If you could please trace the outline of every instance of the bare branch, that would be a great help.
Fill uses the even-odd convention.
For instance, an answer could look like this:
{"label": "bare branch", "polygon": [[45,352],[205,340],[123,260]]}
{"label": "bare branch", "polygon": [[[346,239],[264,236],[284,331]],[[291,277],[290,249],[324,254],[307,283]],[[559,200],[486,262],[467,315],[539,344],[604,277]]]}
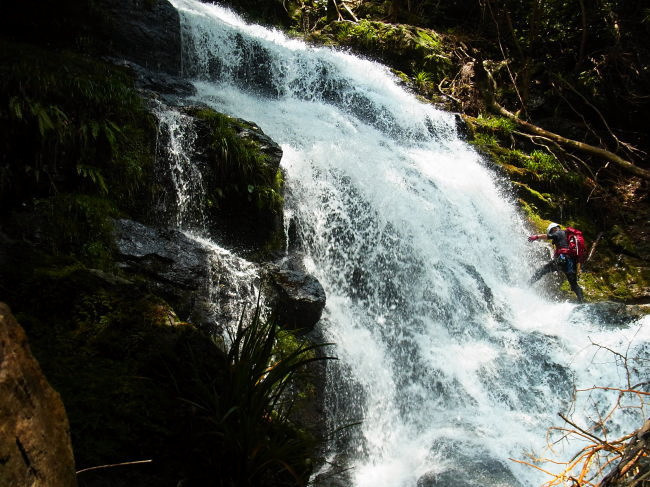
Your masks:
{"label": "bare branch", "polygon": [[521,119],[514,114],[503,107],[495,100],[494,94],[496,83],[492,75],[483,62],[483,67],[492,86],[486,87],[484,95],[487,103],[490,108],[499,114],[512,120],[528,131],[534,134],[546,137],[564,146],[579,150],[593,156],[612,162],[628,172],[647,180],[650,180],[650,170],[639,167],[634,164],[607,150],[558,135]]}
{"label": "bare branch", "polygon": [[133,465],[150,463],[154,461],[151,459],[146,459],[148,460],[143,460],[127,462],[97,466],[87,468],[76,471],[77,476],[78,475],[85,472],[116,467]]}

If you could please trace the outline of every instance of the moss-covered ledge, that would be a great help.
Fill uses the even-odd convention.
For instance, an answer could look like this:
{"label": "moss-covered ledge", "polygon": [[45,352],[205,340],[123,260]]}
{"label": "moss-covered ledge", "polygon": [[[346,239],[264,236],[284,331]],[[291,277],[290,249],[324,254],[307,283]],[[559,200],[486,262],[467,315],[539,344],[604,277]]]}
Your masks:
{"label": "moss-covered ledge", "polygon": [[209,225],[215,228],[228,228],[228,233],[218,232],[219,237],[242,251],[247,257],[257,260],[269,260],[285,249],[285,237],[282,223],[284,199],[284,177],[280,164],[282,156],[282,149],[254,123],[231,117],[204,106],[190,106],[181,109],[193,118],[197,136],[194,151],[195,158],[202,169],[206,193],[206,200]]}

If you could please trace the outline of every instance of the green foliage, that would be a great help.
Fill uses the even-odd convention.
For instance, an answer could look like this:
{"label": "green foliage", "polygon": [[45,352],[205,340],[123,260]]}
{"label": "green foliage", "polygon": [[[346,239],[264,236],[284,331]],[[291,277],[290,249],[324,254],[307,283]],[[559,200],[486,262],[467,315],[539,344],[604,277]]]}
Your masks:
{"label": "green foliage", "polygon": [[566,170],[554,156],[546,152],[534,150],[524,162],[524,167],[536,173],[539,178],[553,185],[561,185],[567,188],[579,188],[584,178],[577,173]]}
{"label": "green foliage", "polygon": [[421,29],[417,29],[417,33],[419,40],[419,42],[434,53],[439,53],[442,48],[441,40],[439,36],[434,32],[430,30]]}
{"label": "green foliage", "polygon": [[501,135],[510,135],[516,128],[516,123],[510,119],[503,117],[486,114],[480,114],[474,121],[479,128],[494,133],[498,133]]}
{"label": "green foliage", "polygon": [[111,194],[117,202],[127,203],[140,188],[145,168],[151,167],[154,137],[152,118],[146,111],[140,98],[132,86],[132,79],[122,70],[75,54],[47,52],[31,46],[3,42],[0,58],[0,163],[5,180],[12,182],[11,187],[2,186],[3,210],[11,208],[16,202],[72,189],[88,193]]}
{"label": "green foliage", "polygon": [[361,20],[358,24],[354,24],[350,30],[348,35],[354,37],[363,46],[367,48],[375,48],[380,41],[380,34],[375,25],[366,20]]}
{"label": "green foliage", "polygon": [[298,429],[291,421],[290,416],[296,396],[288,392],[301,368],[312,362],[323,359],[316,357],[314,352],[323,346],[298,342],[284,333],[278,334],[276,324],[259,316],[259,307],[248,324],[241,320],[226,357],[226,367],[220,376],[204,376],[198,357],[188,365],[195,375],[189,383],[178,383],[178,394],[198,411],[193,429],[201,433],[194,441],[193,451],[203,459],[201,463],[209,469],[201,475],[213,479],[219,477],[219,485],[251,486],[256,485],[305,485],[311,470],[311,457],[315,450],[314,438]]}
{"label": "green foliage", "polygon": [[414,76],[413,80],[417,88],[419,93],[424,94],[431,95],[435,86],[433,82],[433,76],[431,73],[424,71],[418,71]]}
{"label": "green foliage", "polygon": [[537,173],[552,182],[557,181],[563,174],[567,172],[559,163],[553,155],[540,151],[533,151],[524,163],[525,167]]}
{"label": "green foliage", "polygon": [[43,247],[56,256],[70,255],[91,266],[107,269],[112,266],[112,219],[125,211],[133,216],[146,213],[150,190],[145,187],[153,168],[155,133],[152,116],[148,113],[133,86],[133,80],[125,70],[72,53],[47,51],[31,46],[0,41],[2,46],[0,53],[0,216],[18,232],[30,236],[38,234]]}
{"label": "green foliage", "polygon": [[216,194],[209,198],[214,205],[221,206],[228,205],[230,199],[239,201],[243,198],[261,212],[270,212],[276,215],[281,215],[284,200],[282,194],[284,181],[281,171],[273,166],[255,141],[250,138],[240,135],[238,131],[243,133],[253,129],[246,126],[244,122],[236,120],[210,109],[196,109],[191,114],[207,123],[212,154],[211,161],[215,176]]}
{"label": "green foliage", "polygon": [[320,31],[311,35],[310,39],[316,40],[322,43],[336,44],[350,47],[359,51],[363,54],[375,57],[397,69],[415,77],[418,73],[425,72],[429,73],[431,83],[438,82],[450,74],[452,66],[449,53],[444,52],[444,46],[438,34],[430,30],[409,26],[364,19],[356,23],[341,21],[332,22]]}

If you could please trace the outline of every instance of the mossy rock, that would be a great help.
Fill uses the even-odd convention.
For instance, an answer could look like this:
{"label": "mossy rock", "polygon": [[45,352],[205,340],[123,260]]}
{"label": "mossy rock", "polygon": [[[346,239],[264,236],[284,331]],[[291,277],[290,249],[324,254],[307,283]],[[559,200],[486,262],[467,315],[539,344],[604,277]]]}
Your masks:
{"label": "mossy rock", "polygon": [[620,225],[615,225],[610,232],[611,234],[610,240],[613,246],[628,255],[638,257],[639,253],[643,251],[643,249],[638,248],[640,242],[635,241],[627,231]]}
{"label": "mossy rock", "polygon": [[[250,122],[230,117],[205,107],[189,107],[184,110],[194,118],[198,137],[195,146],[197,157],[201,162],[211,223],[215,228],[228,227],[233,244],[244,246],[242,250],[253,248],[260,248],[260,258],[284,249],[284,232],[282,227],[284,178],[280,165],[282,149],[256,125]],[[219,237],[229,239],[221,232]]]}
{"label": "mossy rock", "polygon": [[414,76],[418,73],[428,73],[431,83],[437,83],[450,74],[452,66],[450,55],[445,52],[443,40],[439,34],[432,30],[407,25],[386,23],[377,21],[362,20],[357,23],[346,21],[335,21],[328,24],[320,31],[310,34],[308,39],[322,44],[349,47],[363,55],[374,57],[390,65],[394,68]]}
{"label": "mossy rock", "polygon": [[[618,264],[602,269],[587,270],[579,275],[579,283],[584,290],[587,301],[612,301],[624,303],[631,303],[648,302],[650,298],[650,268],[640,265],[639,261],[623,259],[618,260]],[[571,294],[568,283],[564,283],[562,288],[565,293]]]}
{"label": "mossy rock", "polygon": [[520,198],[531,204],[535,204],[535,208],[540,209],[544,212],[555,210],[557,206],[552,199],[552,195],[545,193],[541,193],[524,184],[514,181],[513,185]]}

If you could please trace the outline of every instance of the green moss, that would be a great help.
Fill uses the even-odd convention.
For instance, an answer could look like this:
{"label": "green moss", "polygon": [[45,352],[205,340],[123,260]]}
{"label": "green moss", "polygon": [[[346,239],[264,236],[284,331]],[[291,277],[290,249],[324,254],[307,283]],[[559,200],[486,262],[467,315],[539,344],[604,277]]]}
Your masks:
{"label": "green moss", "polygon": [[510,119],[503,117],[495,116],[487,114],[479,114],[479,116],[473,120],[480,130],[482,130],[499,133],[503,135],[510,135],[516,128],[515,122]]}
{"label": "green moss", "polygon": [[420,72],[426,72],[430,78],[429,82],[437,84],[446,76],[451,74],[452,65],[449,53],[445,52],[444,45],[439,35],[432,30],[400,24],[392,24],[364,19],[356,23],[344,21],[336,21],[330,23],[320,31],[309,35],[308,39],[319,43],[340,45],[350,47],[364,54],[374,56],[413,77]]}
{"label": "green moss", "polygon": [[[579,282],[585,293],[586,298],[590,301],[598,301],[605,300],[631,303],[636,301],[637,297],[643,294],[650,281],[650,276],[647,268],[618,264],[620,265],[601,269],[588,269],[580,274]],[[565,282],[562,287],[565,292],[570,293],[569,285]]]}
{"label": "green moss", "polygon": [[540,208],[546,211],[553,210],[556,206],[552,199],[551,195],[547,193],[541,193],[531,188],[525,184],[514,181],[513,184],[522,198],[523,199],[531,204],[534,204],[536,208]]}
{"label": "green moss", "polygon": [[216,171],[219,183],[217,187],[216,194],[208,196],[212,203],[218,205],[226,199],[231,198],[235,195],[243,196],[261,211],[269,211],[276,214],[281,214],[283,205],[283,174],[271,164],[256,142],[238,134],[243,130],[253,131],[254,127],[208,108],[192,109],[191,114],[208,124],[213,168]]}
{"label": "green moss", "polygon": [[526,200],[519,198],[518,202],[525,215],[537,234],[545,233],[547,226],[551,223],[550,220],[545,219],[539,215],[539,210],[535,206],[530,204]]}
{"label": "green moss", "polygon": [[636,255],[638,251],[636,243],[626,231],[619,225],[615,225],[611,231],[611,239],[612,244],[621,250],[629,255]]}
{"label": "green moss", "polygon": [[519,150],[506,148],[495,134],[476,131],[470,142],[473,145],[481,152],[489,157],[492,161],[501,166],[511,165],[520,168],[527,169],[526,171],[519,174],[526,175],[531,172],[525,166],[526,154]]}

